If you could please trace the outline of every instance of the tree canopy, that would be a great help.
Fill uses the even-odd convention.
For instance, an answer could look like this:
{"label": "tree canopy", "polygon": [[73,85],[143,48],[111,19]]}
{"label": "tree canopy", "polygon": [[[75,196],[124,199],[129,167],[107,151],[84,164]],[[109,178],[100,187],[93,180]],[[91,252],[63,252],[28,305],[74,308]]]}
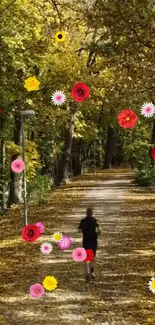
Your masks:
{"label": "tree canopy", "polygon": [[[22,154],[21,131],[21,122],[20,111],[25,110],[35,110],[35,120],[27,119],[25,123],[27,173],[30,190],[35,180],[42,178],[41,185],[47,174],[51,184],[59,185],[66,181],[70,175],[77,175],[81,173],[83,166],[91,166],[95,164],[99,167],[109,168],[133,160],[138,168],[149,166],[149,173],[152,166],[150,150],[155,141],[155,128],[154,117],[147,119],[142,116],[140,111],[141,107],[145,102],[154,103],[154,90],[155,86],[154,73],[155,65],[154,61],[155,47],[154,43],[155,29],[155,5],[153,1],[132,0],[128,1],[108,0],[86,1],[40,0],[35,1],[21,0],[9,1],[5,0],[0,3],[0,68],[1,80],[0,84],[1,112],[0,116],[1,124],[0,136],[1,140],[1,202],[2,210],[7,203],[5,197],[7,192],[9,204],[20,202],[22,188],[21,175],[14,175],[10,169],[11,161]],[[129,108],[133,109],[139,118],[136,128],[127,130],[122,128],[118,125],[118,115],[122,110]],[[76,103],[70,95],[73,86],[80,81],[88,85],[90,89],[90,97],[82,103]],[[24,85],[25,79],[35,76],[40,83],[39,90],[28,92]],[[66,96],[66,102],[61,106],[56,106],[51,101],[51,96],[56,91],[63,91]],[[64,32],[66,36],[64,42],[58,42],[55,36],[57,32]]]}

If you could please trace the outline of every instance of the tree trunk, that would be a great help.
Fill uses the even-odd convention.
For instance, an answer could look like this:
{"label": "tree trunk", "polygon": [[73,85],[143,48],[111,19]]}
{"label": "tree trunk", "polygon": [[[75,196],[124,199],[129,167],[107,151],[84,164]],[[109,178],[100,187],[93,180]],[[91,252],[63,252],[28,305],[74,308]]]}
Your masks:
{"label": "tree trunk", "polygon": [[[22,174],[18,174],[13,172],[10,167],[10,186],[9,201],[9,205],[10,207],[13,203],[14,204],[22,203]],[[23,145],[22,144],[21,125],[21,121],[20,114],[16,112],[14,116],[14,121],[15,125],[14,132],[14,143],[19,146]],[[18,158],[19,154],[17,153],[15,153],[12,157],[12,161]]]}
{"label": "tree trunk", "polygon": [[5,197],[6,189],[5,172],[6,155],[5,146],[5,142],[4,137],[2,140],[1,138],[1,142],[0,159],[0,202],[1,212],[3,213],[5,211],[6,207],[6,202]]}
{"label": "tree trunk", "polygon": [[66,129],[65,133],[64,148],[62,156],[59,163],[58,169],[58,173],[57,178],[55,181],[56,185],[59,186],[64,183],[67,183],[69,176],[69,167],[70,163],[72,146],[74,131],[74,127],[76,108],[74,107],[71,112],[71,116],[70,125],[68,129]]}
{"label": "tree trunk", "polygon": [[102,146],[102,142],[100,138],[98,141],[98,147],[99,149],[96,154],[96,166],[100,168],[101,167],[103,166],[103,159]]}
{"label": "tree trunk", "polygon": [[73,176],[76,176],[81,175],[82,171],[82,164],[79,157],[77,156],[78,157],[73,157],[72,160],[72,164]]}
{"label": "tree trunk", "polygon": [[[155,145],[155,122],[154,120],[152,127],[151,142],[151,144]],[[150,168],[153,168],[154,166],[154,159],[152,157],[152,149],[153,148],[149,149],[149,154],[151,158],[151,164]]]}
{"label": "tree trunk", "polygon": [[83,143],[81,139],[75,139],[73,140],[72,151],[72,171],[74,176],[76,176],[81,175],[82,169],[82,162],[81,151]]}
{"label": "tree trunk", "polygon": [[114,133],[114,129],[110,126],[109,125],[107,132],[107,137],[105,149],[105,156],[104,160],[103,169],[110,169],[112,165],[112,161],[113,145]]}

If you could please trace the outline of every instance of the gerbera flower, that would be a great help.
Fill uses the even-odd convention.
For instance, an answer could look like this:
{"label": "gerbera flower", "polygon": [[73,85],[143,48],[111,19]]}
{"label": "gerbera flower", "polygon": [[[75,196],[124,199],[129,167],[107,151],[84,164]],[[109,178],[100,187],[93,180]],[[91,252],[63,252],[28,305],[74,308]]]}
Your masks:
{"label": "gerbera flower", "polygon": [[27,91],[31,91],[38,90],[39,88],[40,82],[36,79],[35,75],[34,77],[29,77],[27,80],[26,78],[24,86],[27,90]]}
{"label": "gerbera flower", "polygon": [[37,222],[35,225],[37,226],[41,234],[42,233],[43,233],[45,228],[43,223],[41,222]]}
{"label": "gerbera flower", "polygon": [[72,257],[75,261],[79,262],[83,261],[87,258],[87,254],[85,249],[83,248],[77,248],[75,249],[74,249],[72,253]]}
{"label": "gerbera flower", "polygon": [[45,294],[45,292],[44,287],[40,284],[36,283],[36,284],[30,286],[30,295],[34,298],[39,298]]}
{"label": "gerbera flower", "polygon": [[141,114],[145,117],[152,117],[154,115],[155,111],[155,106],[151,103],[145,103],[141,108]]}
{"label": "gerbera flower", "polygon": [[152,293],[155,293],[155,277],[153,277],[152,277],[150,282],[149,280],[148,286],[150,291],[152,291]]}
{"label": "gerbera flower", "polygon": [[19,173],[20,173],[24,170],[25,166],[24,161],[21,159],[18,159],[14,160],[11,164],[11,169],[14,171],[12,172]]}
{"label": "gerbera flower", "polygon": [[42,283],[45,289],[49,291],[51,291],[57,288],[57,285],[58,283],[55,277],[53,276],[46,276]]}
{"label": "gerbera flower", "polygon": [[126,128],[133,128],[136,124],[138,120],[138,117],[134,111],[130,109],[125,109],[127,110],[123,110],[119,113],[118,118],[118,122],[121,127]]}
{"label": "gerbera flower", "polygon": [[86,261],[92,261],[94,258],[94,254],[92,250],[91,249],[87,249],[86,252],[87,256],[85,260]]}
{"label": "gerbera flower", "polygon": [[54,234],[52,238],[55,242],[59,242],[62,238],[63,237],[62,233],[58,232],[54,233]]}
{"label": "gerbera flower", "polygon": [[46,255],[50,254],[53,249],[53,247],[50,243],[46,242],[42,243],[40,246],[40,250],[42,254]]}
{"label": "gerbera flower", "polygon": [[22,239],[27,242],[33,242],[37,240],[40,236],[40,232],[37,226],[33,224],[30,224],[22,228]]}
{"label": "gerbera flower", "polygon": [[155,161],[155,145],[152,149],[152,157]]}
{"label": "gerbera flower", "polygon": [[60,249],[65,250],[69,249],[72,243],[72,242],[69,236],[63,236],[62,238],[57,244]]}
{"label": "gerbera flower", "polygon": [[60,31],[55,34],[55,38],[56,42],[64,42],[66,38],[66,33],[62,31]]}
{"label": "gerbera flower", "polygon": [[72,87],[71,96],[76,102],[82,102],[86,100],[89,96],[90,92],[89,86],[81,82],[77,82],[79,83],[75,84],[73,88]]}
{"label": "gerbera flower", "polygon": [[55,91],[51,97],[52,102],[56,105],[58,106],[62,105],[65,101],[66,100],[66,96],[65,96],[64,92],[60,91]]}

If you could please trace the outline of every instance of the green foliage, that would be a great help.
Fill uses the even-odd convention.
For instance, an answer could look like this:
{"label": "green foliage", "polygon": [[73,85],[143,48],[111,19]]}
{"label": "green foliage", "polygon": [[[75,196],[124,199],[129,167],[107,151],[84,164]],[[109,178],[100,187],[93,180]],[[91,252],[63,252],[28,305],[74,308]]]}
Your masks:
{"label": "green foliage", "polygon": [[140,186],[148,186],[152,185],[155,181],[155,168],[150,169],[149,166],[146,166],[139,170],[139,171],[135,178],[135,182]]}
{"label": "green foliage", "polygon": [[133,142],[126,146],[126,150],[125,153],[127,158],[133,160],[135,160],[134,161],[139,169],[140,169],[145,165],[150,165],[150,161],[149,150],[151,147],[151,146],[147,141],[143,141],[138,139],[135,139]]}
{"label": "green foliage", "polygon": [[27,177],[27,181],[28,183],[33,181],[36,176],[38,170],[39,171],[42,167],[42,166],[40,162],[40,156],[37,150],[37,146],[34,142],[26,140],[26,161]]}
{"label": "green foliage", "polygon": [[[37,145],[34,142],[26,140],[26,165],[27,177],[27,181],[28,183],[33,181],[33,180],[36,176],[37,171],[41,169],[42,167],[42,166],[40,162],[40,156],[37,149]],[[15,145],[13,141],[8,141],[7,143],[6,141],[7,157],[7,167],[8,171],[11,163],[11,159],[14,154],[18,154],[20,159],[21,156],[22,158],[22,147],[20,146]]]}
{"label": "green foliage", "polygon": [[32,182],[29,182],[27,190],[28,192],[28,197],[30,201],[33,201],[39,203],[37,204],[41,203],[46,202],[51,191],[51,188],[48,176],[40,176],[38,173],[35,178],[34,178]]}

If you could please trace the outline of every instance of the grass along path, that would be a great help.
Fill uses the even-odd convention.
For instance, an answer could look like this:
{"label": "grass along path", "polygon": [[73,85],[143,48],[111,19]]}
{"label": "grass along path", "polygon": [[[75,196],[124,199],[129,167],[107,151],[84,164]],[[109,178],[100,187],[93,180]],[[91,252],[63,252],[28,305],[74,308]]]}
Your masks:
{"label": "grass along path", "polygon": [[[12,209],[2,220],[3,240],[1,244],[2,251],[1,266],[2,292],[0,300],[3,309],[0,324],[9,325],[42,325],[65,325],[69,324],[80,325],[90,324],[95,325],[155,325],[154,295],[147,288],[147,284],[155,269],[153,248],[155,243],[153,236],[154,214],[147,217],[140,212],[139,208],[142,208],[143,203],[138,195],[132,192],[134,188],[130,180],[130,174],[121,175],[117,172],[108,174],[98,174],[95,181],[91,175],[86,178],[76,180],[63,188],[54,192],[48,203],[41,207],[32,206],[30,212],[31,223],[39,221],[43,221],[46,226],[44,236],[31,245],[21,240],[19,229],[23,228],[19,209]],[[96,261],[96,268],[97,282],[86,286],[83,275],[83,263],[73,262],[71,254],[73,249],[81,245],[81,238],[76,229],[79,222],[89,204],[94,206],[95,214],[101,226],[101,233]],[[60,251],[54,244],[54,249],[50,256],[46,257],[40,254],[40,243],[44,241],[50,241],[52,234],[56,231],[60,231],[70,236],[73,241],[72,249],[65,252]],[[54,275],[58,281],[58,289],[38,299],[32,299],[29,294],[29,286],[34,283],[41,283],[45,275]],[[109,179],[104,181],[105,177]]]}

